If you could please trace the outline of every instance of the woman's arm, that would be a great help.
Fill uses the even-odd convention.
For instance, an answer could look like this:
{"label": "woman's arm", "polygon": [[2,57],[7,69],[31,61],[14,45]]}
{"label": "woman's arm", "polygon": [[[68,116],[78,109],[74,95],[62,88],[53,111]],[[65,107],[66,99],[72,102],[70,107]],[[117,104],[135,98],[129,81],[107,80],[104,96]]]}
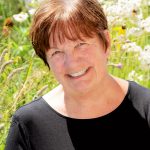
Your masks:
{"label": "woman's arm", "polygon": [[147,120],[149,126],[150,128],[150,89],[144,87],[134,82],[131,82],[130,100],[132,101],[133,105],[135,108],[143,118]]}
{"label": "woman's arm", "polygon": [[29,143],[29,140],[27,132],[23,123],[20,121],[19,120],[16,116],[13,116],[11,125],[9,131],[6,142],[6,145],[5,150],[31,150]]}

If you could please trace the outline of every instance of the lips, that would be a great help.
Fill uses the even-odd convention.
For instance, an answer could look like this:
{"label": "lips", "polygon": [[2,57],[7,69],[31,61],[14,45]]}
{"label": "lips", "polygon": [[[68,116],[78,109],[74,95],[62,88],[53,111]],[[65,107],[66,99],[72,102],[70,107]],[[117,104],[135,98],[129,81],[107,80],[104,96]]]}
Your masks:
{"label": "lips", "polygon": [[74,78],[78,78],[83,76],[88,72],[89,68],[90,67],[86,68],[85,68],[79,71],[72,73],[68,74],[69,77]]}

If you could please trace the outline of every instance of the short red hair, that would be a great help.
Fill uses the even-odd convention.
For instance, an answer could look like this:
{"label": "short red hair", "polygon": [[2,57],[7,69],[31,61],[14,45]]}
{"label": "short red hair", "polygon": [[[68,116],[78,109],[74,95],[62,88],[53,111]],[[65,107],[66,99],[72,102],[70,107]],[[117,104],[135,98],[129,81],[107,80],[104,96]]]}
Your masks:
{"label": "short red hair", "polygon": [[106,17],[100,4],[97,0],[47,0],[38,8],[34,16],[30,32],[32,43],[36,53],[45,63],[47,65],[48,65],[46,57],[46,51],[50,48],[50,44],[49,40],[51,37],[55,43],[55,35],[58,36],[59,42],[63,42],[66,37],[70,40],[74,40],[81,39],[81,35],[85,37],[92,37],[93,34],[98,34],[104,45],[106,48],[108,44],[103,32],[104,30],[108,29],[108,26]]}

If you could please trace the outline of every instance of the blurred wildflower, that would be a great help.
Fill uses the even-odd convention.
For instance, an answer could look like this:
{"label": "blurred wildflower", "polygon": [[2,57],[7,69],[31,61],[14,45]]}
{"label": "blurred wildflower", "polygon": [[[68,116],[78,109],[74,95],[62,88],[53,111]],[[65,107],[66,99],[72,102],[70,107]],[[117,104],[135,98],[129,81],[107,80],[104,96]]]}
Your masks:
{"label": "blurred wildflower", "polygon": [[147,18],[139,21],[138,23],[139,27],[145,30],[146,32],[150,32],[150,17],[147,17]]}
{"label": "blurred wildflower", "polygon": [[135,70],[132,70],[128,75],[128,79],[130,80],[134,80],[134,79],[136,75]]}
{"label": "blurred wildflower", "polygon": [[119,37],[113,40],[113,44],[115,51],[120,51],[121,47],[121,41],[119,40],[121,37],[120,35]]}
{"label": "blurred wildflower", "polygon": [[129,29],[126,31],[126,33],[127,37],[132,36],[139,36],[143,34],[143,30],[141,28],[137,27],[133,27]]}
{"label": "blurred wildflower", "polygon": [[119,35],[125,35],[126,33],[126,25],[122,25],[120,29],[119,30]]}
{"label": "blurred wildflower", "polygon": [[128,80],[130,80],[138,82],[142,81],[144,79],[143,75],[139,75],[138,72],[137,74],[135,70],[132,70],[128,75]]}
{"label": "blurred wildflower", "polygon": [[133,16],[137,15],[137,10],[135,9],[132,10],[132,14]]}
{"label": "blurred wildflower", "polygon": [[35,3],[40,2],[44,0],[42,0],[24,0],[26,4],[27,3],[32,3],[37,2]]}
{"label": "blurred wildflower", "polygon": [[133,42],[129,42],[131,43],[126,43],[123,45],[122,46],[122,50],[125,50],[127,52],[141,52],[142,50],[143,49],[139,46],[135,44],[137,43]]}
{"label": "blurred wildflower", "polygon": [[28,14],[26,13],[21,12],[23,13],[13,15],[13,18],[18,22],[23,22],[28,18]]}
{"label": "blurred wildflower", "polygon": [[144,51],[150,52],[150,45],[146,45],[144,48]]}
{"label": "blurred wildflower", "polygon": [[123,66],[122,63],[117,63],[119,64],[110,63],[112,64],[108,64],[108,66],[112,66],[116,67],[120,69],[122,69]]}
{"label": "blurred wildflower", "polygon": [[11,18],[6,18],[4,22],[4,26],[11,27],[13,27],[14,24]]}
{"label": "blurred wildflower", "polygon": [[[120,24],[115,22],[119,20],[119,17],[117,16],[112,16],[108,15],[107,17],[109,26],[111,27],[115,25],[116,24]],[[122,21],[121,20],[121,22],[122,22]]]}
{"label": "blurred wildflower", "polygon": [[11,32],[11,28],[12,28],[14,24],[11,18],[7,18],[4,20],[4,24],[2,29],[2,33],[4,36],[8,36]]}
{"label": "blurred wildflower", "polygon": [[143,51],[141,51],[139,58],[140,63],[141,61],[141,69],[146,70],[150,70],[150,45],[149,45],[145,46],[145,47]]}
{"label": "blurred wildflower", "polygon": [[131,0],[133,1],[129,0],[124,1],[126,0],[118,0],[117,3],[111,5],[105,8],[106,10],[106,14],[109,16],[119,16],[120,18],[123,17],[123,18],[132,17],[130,16],[134,13],[135,14],[137,14],[137,10],[139,9],[141,4],[141,0]]}
{"label": "blurred wildflower", "polygon": [[34,8],[28,10],[28,11],[30,15],[34,15],[34,14],[36,10],[37,9],[32,9]]}
{"label": "blurred wildflower", "polygon": [[2,130],[5,126],[4,122],[3,124],[2,122],[0,125],[0,130]]}
{"label": "blurred wildflower", "polygon": [[31,0],[24,0],[26,4],[27,3],[31,3],[33,1]]}
{"label": "blurred wildflower", "polygon": [[116,67],[120,69],[124,66],[123,65],[122,63],[118,63],[117,65],[116,63]]}
{"label": "blurred wildflower", "polygon": [[116,46],[116,50],[121,50],[121,43],[117,43]]}

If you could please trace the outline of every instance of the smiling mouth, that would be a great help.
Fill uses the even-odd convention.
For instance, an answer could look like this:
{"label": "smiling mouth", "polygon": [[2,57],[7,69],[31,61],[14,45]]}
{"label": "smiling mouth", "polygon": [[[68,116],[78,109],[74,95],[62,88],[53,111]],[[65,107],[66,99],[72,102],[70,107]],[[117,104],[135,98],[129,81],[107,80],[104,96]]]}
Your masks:
{"label": "smiling mouth", "polygon": [[74,79],[79,78],[83,76],[88,72],[89,68],[90,67],[83,69],[81,71],[73,73],[68,74],[69,77],[72,78],[76,78]]}

